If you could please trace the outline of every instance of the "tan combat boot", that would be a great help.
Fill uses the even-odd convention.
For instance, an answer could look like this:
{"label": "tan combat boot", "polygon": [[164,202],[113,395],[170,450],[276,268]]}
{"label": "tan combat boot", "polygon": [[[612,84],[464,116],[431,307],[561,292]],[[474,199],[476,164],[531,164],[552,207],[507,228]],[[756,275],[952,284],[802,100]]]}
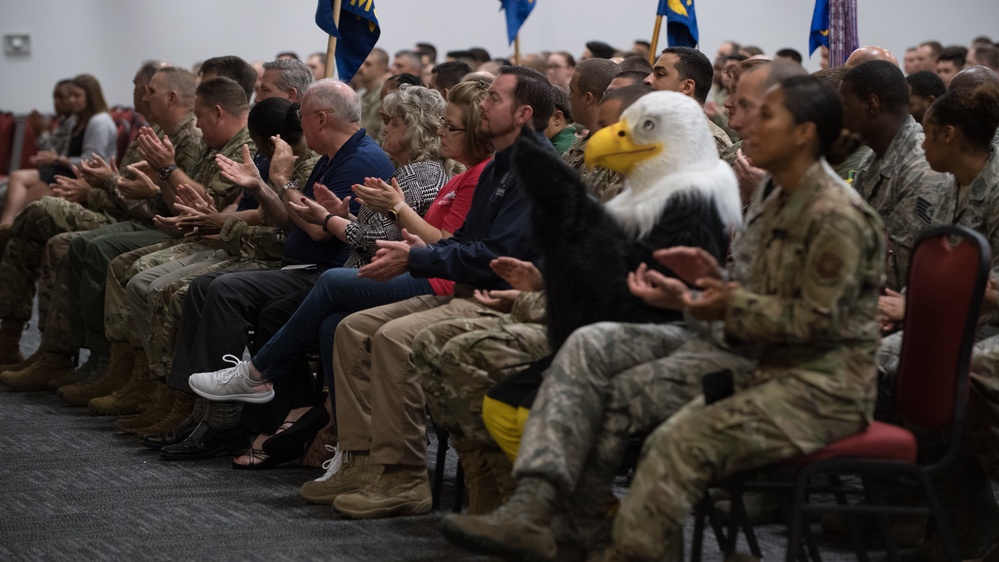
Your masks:
{"label": "tan combat boot", "polygon": [[122,418],[116,421],[114,425],[115,428],[125,433],[136,434],[138,430],[152,426],[168,416],[173,408],[175,396],[178,392],[168,388],[165,384],[156,381],[154,391],[155,401],[152,407],[148,410],[140,415]]}
{"label": "tan combat boot", "polygon": [[173,396],[173,401],[170,411],[163,417],[148,426],[142,427],[136,429],[136,434],[140,439],[150,435],[161,435],[170,431],[191,415],[194,408],[195,397],[189,394],[172,389],[167,389]]}
{"label": "tan combat boot", "polygon": [[25,360],[20,350],[20,340],[26,324],[27,323],[5,320],[0,323],[0,361],[5,367],[17,365]]}
{"label": "tan combat boot", "polygon": [[90,401],[88,405],[91,411],[98,415],[109,415],[120,416],[138,413],[140,405],[153,402],[156,387],[149,375],[148,364],[145,353],[141,348],[137,349],[133,348],[134,362],[130,379],[125,385],[119,388],[109,395],[96,398]]}
{"label": "tan combat boot", "polygon": [[555,486],[545,479],[534,477],[526,477],[518,480],[517,488],[508,502],[488,515],[448,515],[441,521],[441,530],[447,539],[457,545],[476,552],[504,556],[510,559],[536,561],[553,561],[557,553],[557,546],[550,524],[557,493]]}
{"label": "tan combat boot", "polygon": [[333,502],[334,508],[340,513],[352,518],[363,519],[381,518],[393,516],[422,515],[430,512],[432,508],[432,495],[426,466],[387,465],[381,467],[380,474],[369,483],[355,492],[339,494]]}
{"label": "tan combat boot", "polygon": [[58,396],[71,405],[80,406],[87,406],[92,399],[112,394],[116,390],[126,384],[131,377],[134,360],[134,353],[129,343],[114,343],[111,347],[109,364],[107,370],[101,377],[89,382],[83,382],[61,387],[58,391]]}
{"label": "tan combat boot", "polygon": [[[451,435],[451,443],[459,457],[464,476],[465,487],[468,495],[468,506],[467,513],[471,515],[479,515],[489,513],[502,505],[504,497],[493,465],[496,459],[476,443]],[[511,468],[509,461],[499,449],[495,450],[504,458],[506,464],[495,467],[498,471]]]}
{"label": "tan combat boot", "polygon": [[61,354],[55,354],[41,351],[39,359],[22,371],[8,371],[0,374],[0,381],[12,390],[20,392],[29,392],[47,390],[47,383],[52,379],[64,376],[74,370],[72,357]]}
{"label": "tan combat boot", "polygon": [[371,482],[378,473],[374,471],[380,468],[373,465],[369,467],[368,458],[368,451],[341,451],[334,447],[326,447],[334,455],[322,464],[326,472],[322,477],[305,483],[300,490],[301,496],[309,503],[330,505],[341,494],[356,492]]}
{"label": "tan combat boot", "polygon": [[41,358],[42,353],[40,351],[36,351],[35,353],[18,363],[0,365],[0,373],[11,371],[22,371],[29,367]]}

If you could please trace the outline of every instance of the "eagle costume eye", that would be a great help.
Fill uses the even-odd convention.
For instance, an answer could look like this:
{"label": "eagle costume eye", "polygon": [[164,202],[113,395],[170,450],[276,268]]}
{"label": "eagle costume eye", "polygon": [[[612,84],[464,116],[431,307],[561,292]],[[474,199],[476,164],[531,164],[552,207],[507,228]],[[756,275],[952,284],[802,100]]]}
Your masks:
{"label": "eagle costume eye", "polygon": [[642,128],[646,131],[650,131],[654,130],[656,125],[654,121],[650,119],[645,121],[642,124]]}

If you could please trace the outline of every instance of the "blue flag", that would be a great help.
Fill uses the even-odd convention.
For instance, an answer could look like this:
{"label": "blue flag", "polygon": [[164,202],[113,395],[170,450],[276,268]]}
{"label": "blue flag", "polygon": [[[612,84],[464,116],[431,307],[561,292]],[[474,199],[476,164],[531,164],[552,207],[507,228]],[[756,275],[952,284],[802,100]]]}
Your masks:
{"label": "blue flag", "polygon": [[316,24],[328,34],[338,38],[335,59],[338,76],[343,82],[349,82],[376,44],[380,36],[380,29],[373,0],[342,0],[339,28],[334,23],[332,0],[319,0],[315,18]]}
{"label": "blue flag", "polygon": [[829,0],[816,0],[810,31],[809,40],[809,57],[817,49],[821,46],[829,47],[830,21],[830,11]]}
{"label": "blue flag", "polygon": [[660,0],[657,12],[658,15],[666,16],[667,22],[667,46],[677,46],[696,47],[699,40],[699,35],[694,4],[694,0]]}
{"label": "blue flag", "polygon": [[520,29],[535,6],[535,0],[500,0],[501,4],[501,8],[506,14],[507,30],[509,45],[515,41]]}

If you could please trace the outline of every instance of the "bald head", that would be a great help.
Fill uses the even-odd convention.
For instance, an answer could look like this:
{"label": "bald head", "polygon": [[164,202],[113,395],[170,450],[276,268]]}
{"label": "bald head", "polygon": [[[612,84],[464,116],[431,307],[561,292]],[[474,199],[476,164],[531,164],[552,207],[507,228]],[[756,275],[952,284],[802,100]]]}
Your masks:
{"label": "bald head", "polygon": [[338,79],[327,78],[317,82],[306,91],[302,104],[303,121],[306,113],[317,111],[327,111],[331,114],[331,118],[345,126],[359,124],[361,117],[361,105],[359,97],[351,87]]}
{"label": "bald head", "polygon": [[949,84],[948,91],[952,91],[965,88],[972,89],[986,83],[991,83],[999,85],[999,74],[985,66],[975,66],[967,67],[954,75]]}
{"label": "bald head", "polygon": [[845,63],[846,67],[851,68],[872,60],[879,60],[888,62],[898,66],[898,62],[895,56],[888,50],[878,46],[865,46],[857,49],[851,54]]}

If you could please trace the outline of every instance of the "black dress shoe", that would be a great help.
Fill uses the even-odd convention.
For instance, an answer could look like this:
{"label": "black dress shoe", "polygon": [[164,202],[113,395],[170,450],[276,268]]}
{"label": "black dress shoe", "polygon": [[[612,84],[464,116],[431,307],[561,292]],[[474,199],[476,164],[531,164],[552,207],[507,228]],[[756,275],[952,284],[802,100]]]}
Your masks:
{"label": "black dress shoe", "polygon": [[165,446],[160,450],[160,456],[165,460],[193,460],[213,458],[220,455],[233,454],[246,450],[249,445],[249,441],[244,430],[239,427],[227,429],[213,429],[204,422],[200,422],[184,441],[173,445]]}
{"label": "black dress shoe", "polygon": [[194,430],[198,426],[198,422],[189,416],[176,426],[165,434],[157,435],[149,435],[143,438],[143,444],[148,447],[155,450],[159,450],[166,446],[178,444],[184,441]]}
{"label": "black dress shoe", "polygon": [[303,456],[306,447],[314,438],[319,431],[328,424],[330,419],[324,405],[316,405],[305,413],[288,428],[270,437],[262,444],[261,449],[271,458],[278,462],[284,462]]}

